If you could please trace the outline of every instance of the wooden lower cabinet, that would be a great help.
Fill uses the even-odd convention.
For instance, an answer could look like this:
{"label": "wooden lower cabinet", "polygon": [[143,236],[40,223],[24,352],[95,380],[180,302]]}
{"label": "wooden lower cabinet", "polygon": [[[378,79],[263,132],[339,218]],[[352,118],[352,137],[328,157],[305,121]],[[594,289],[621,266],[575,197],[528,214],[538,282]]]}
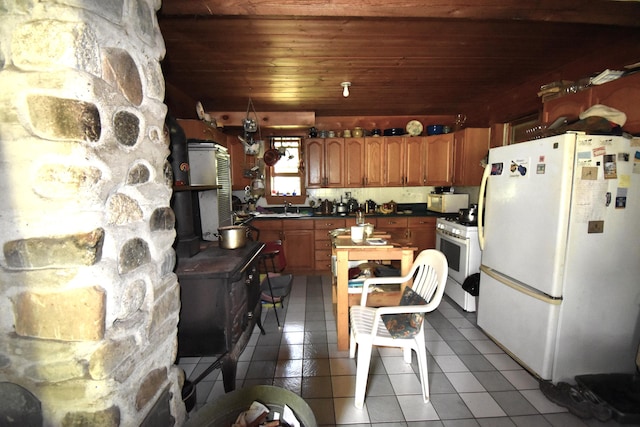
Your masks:
{"label": "wooden lower cabinet", "polygon": [[346,218],[332,218],[329,217],[325,218],[313,219],[314,227],[314,236],[315,244],[314,248],[315,270],[321,272],[331,272],[331,256],[332,248],[331,239],[328,233],[334,229],[346,227]]}
{"label": "wooden lower cabinet", "polygon": [[273,241],[282,240],[282,233],[283,229],[282,220],[259,219],[252,221],[251,225],[259,230],[258,240],[262,242],[268,242]]}
{"label": "wooden lower cabinet", "polygon": [[[331,239],[328,233],[332,230],[340,228],[348,228],[355,224],[355,217],[324,217],[309,219],[256,219],[251,224],[260,231],[259,241],[266,242],[276,240],[281,240],[287,261],[286,271],[291,273],[326,272],[331,272],[331,258],[332,248]],[[430,248],[435,248],[435,217],[391,216],[387,217],[366,217],[366,222],[374,225],[376,231],[386,232],[397,238],[410,239],[419,251]]]}
{"label": "wooden lower cabinet", "polygon": [[309,273],[314,270],[315,266],[314,241],[314,221],[309,219],[288,219],[282,221],[283,229],[283,234],[282,242],[287,262],[287,271],[294,273]]}
{"label": "wooden lower cabinet", "polygon": [[409,216],[405,217],[378,217],[377,222],[376,231],[383,231],[388,233],[397,238],[409,239],[418,249],[416,253],[426,249],[435,248],[436,217],[426,216]]}
{"label": "wooden lower cabinet", "polygon": [[387,217],[380,217],[376,218],[376,223],[375,230],[385,232],[390,234],[393,239],[406,239],[408,236],[408,217],[396,216],[391,216]]}
{"label": "wooden lower cabinet", "polygon": [[436,242],[436,217],[408,217],[408,236],[414,245],[418,247],[416,254],[425,249],[434,249]]}

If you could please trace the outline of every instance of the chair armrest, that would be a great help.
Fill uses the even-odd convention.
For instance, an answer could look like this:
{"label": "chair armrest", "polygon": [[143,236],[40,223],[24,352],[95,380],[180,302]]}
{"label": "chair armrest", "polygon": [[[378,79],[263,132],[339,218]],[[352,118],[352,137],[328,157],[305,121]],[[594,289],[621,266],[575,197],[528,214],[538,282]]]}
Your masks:
{"label": "chair armrest", "polygon": [[392,277],[377,277],[366,279],[363,283],[362,293],[360,305],[366,306],[367,297],[369,293],[369,289],[371,286],[389,284],[401,284],[406,282],[410,280],[413,276],[413,268],[410,273],[405,276],[400,277],[396,276]]}

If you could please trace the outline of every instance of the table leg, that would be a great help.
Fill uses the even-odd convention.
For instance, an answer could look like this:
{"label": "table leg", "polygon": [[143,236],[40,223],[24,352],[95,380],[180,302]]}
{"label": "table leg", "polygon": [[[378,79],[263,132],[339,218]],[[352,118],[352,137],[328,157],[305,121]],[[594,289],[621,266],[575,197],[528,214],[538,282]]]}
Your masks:
{"label": "table leg", "polygon": [[337,332],[338,350],[347,350],[349,341],[349,317],[348,294],[348,251],[344,250],[336,250],[336,267],[337,272],[336,285],[336,324]]}
{"label": "table leg", "polygon": [[[413,265],[414,257],[414,250],[404,249],[403,248],[401,258],[401,276],[407,275],[410,271]],[[401,292],[403,292],[405,287],[412,282],[406,282],[401,285]]]}

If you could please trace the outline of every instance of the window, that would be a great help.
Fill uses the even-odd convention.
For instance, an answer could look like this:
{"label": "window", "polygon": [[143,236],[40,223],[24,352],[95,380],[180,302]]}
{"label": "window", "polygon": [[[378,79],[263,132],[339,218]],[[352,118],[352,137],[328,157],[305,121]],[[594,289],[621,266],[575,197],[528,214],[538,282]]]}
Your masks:
{"label": "window", "polygon": [[267,168],[268,181],[267,184],[267,194],[266,199],[269,204],[282,204],[286,198],[289,203],[300,204],[304,203],[306,196],[306,191],[304,185],[304,174],[301,166],[303,162],[302,138],[286,136],[287,137],[271,137],[271,146],[281,152],[281,157],[274,166]]}

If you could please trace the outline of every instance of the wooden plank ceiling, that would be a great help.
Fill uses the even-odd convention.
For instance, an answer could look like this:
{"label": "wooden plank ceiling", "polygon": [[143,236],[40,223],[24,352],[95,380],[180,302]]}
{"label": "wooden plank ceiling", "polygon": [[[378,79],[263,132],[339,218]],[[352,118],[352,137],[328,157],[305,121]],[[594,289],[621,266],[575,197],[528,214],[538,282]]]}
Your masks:
{"label": "wooden plank ceiling", "polygon": [[[446,2],[431,0],[382,1],[318,0],[274,2],[270,0],[237,1],[195,0],[164,0],[159,13],[159,22],[167,50],[163,63],[170,113],[180,117],[195,117],[195,101],[200,100],[209,112],[241,112],[247,110],[249,97],[258,111],[283,112],[312,111],[318,116],[413,116],[467,114],[471,123],[484,124],[512,119],[540,104],[536,94],[540,85],[558,79],[576,80],[609,68],[616,68],[640,61],[640,3],[632,1],[577,0],[571,1],[471,0]],[[344,80],[352,83],[350,97],[343,98],[341,84]]]}

